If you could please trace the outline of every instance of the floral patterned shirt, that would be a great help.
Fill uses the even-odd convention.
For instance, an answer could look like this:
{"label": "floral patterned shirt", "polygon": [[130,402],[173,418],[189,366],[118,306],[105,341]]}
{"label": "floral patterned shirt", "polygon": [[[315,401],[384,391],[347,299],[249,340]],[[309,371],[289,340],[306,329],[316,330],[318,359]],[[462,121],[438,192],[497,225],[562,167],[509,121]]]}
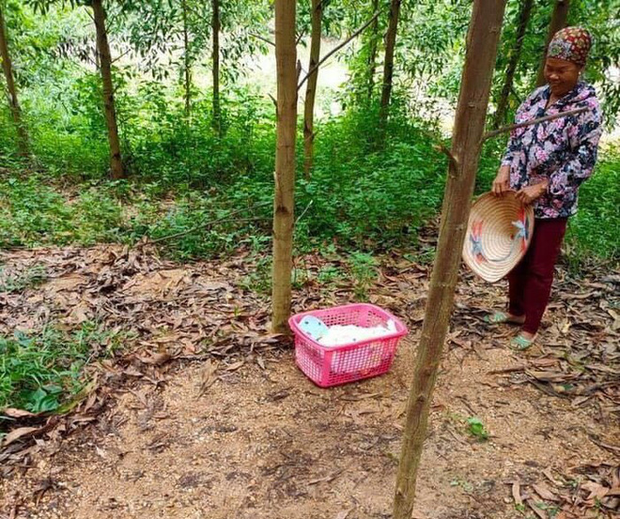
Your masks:
{"label": "floral patterned shirt", "polygon": [[601,123],[601,112],[594,88],[586,83],[580,82],[570,93],[546,108],[550,95],[550,87],[546,86],[536,89],[519,108],[516,115],[516,122],[518,123],[562,112],[570,111],[585,107],[587,111],[577,114],[535,124],[513,130],[501,165],[510,165],[510,184],[512,189],[518,190],[529,185],[534,185],[545,179],[550,180],[547,192],[535,202],[535,217],[544,219],[568,217],[576,213],[578,189],[581,183],[591,176],[596,161],[598,144],[602,130]]}

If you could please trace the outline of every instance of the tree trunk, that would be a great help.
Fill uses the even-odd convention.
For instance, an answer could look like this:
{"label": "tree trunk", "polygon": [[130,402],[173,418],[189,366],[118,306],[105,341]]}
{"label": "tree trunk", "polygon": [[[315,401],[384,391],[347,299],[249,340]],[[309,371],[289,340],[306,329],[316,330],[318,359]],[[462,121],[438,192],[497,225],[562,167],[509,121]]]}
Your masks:
{"label": "tree trunk", "polygon": [[219,137],[222,132],[221,123],[220,94],[220,46],[219,42],[220,24],[220,5],[219,0],[212,0],[212,53],[213,95],[213,118],[214,130]]}
{"label": "tree trunk", "polygon": [[122,162],[114,99],[114,93],[111,70],[111,56],[105,23],[106,19],[106,14],[101,0],[92,0],[91,4],[93,11],[96,32],[98,53],[100,58],[100,66],[103,88],[103,97],[104,113],[107,126],[110,151],[110,161],[111,175],[112,179],[118,179],[125,178],[125,174]]}
{"label": "tree trunk", "polygon": [[509,62],[507,66],[505,79],[498,103],[494,119],[494,128],[498,128],[504,123],[507,111],[509,95],[512,89],[516,70],[522,51],[524,38],[531,14],[533,5],[533,0],[524,0],[520,10],[515,46],[510,57]]}
{"label": "tree trunk", "polygon": [[188,120],[191,113],[191,72],[189,54],[189,41],[187,17],[187,0],[182,0],[183,31],[184,43],[184,77],[185,99],[185,115]]}
{"label": "tree trunk", "polygon": [[11,59],[9,53],[3,9],[0,5],[0,56],[2,59],[3,69],[7,85],[8,99],[12,115],[17,132],[17,142],[20,155],[25,156],[29,156],[29,142],[18,99],[14,78]]}
{"label": "tree trunk", "polygon": [[416,479],[423,445],[427,432],[428,416],[438,369],[451,314],[466,229],[475,182],[492,78],[506,0],[475,0],[467,39],[466,54],[454,127],[451,153],[456,158],[449,166],[448,176],[442,211],[442,217],[436,256],[432,273],[424,320],[407,408],[407,414],[396,486],[394,506],[394,519],[411,519],[414,502]]}
{"label": "tree trunk", "polygon": [[277,139],[275,173],[275,186],[273,232],[272,330],[276,333],[288,333],[287,321],[290,315],[291,296],[292,248],[294,217],[295,151],[297,104],[296,45],[295,29],[296,0],[275,0],[275,23],[277,82]]}
{"label": "tree trunk", "polygon": [[[367,65],[367,100],[369,103],[372,99],[375,85],[375,80],[376,62],[378,49],[379,27],[379,19],[375,18],[371,27],[369,46],[369,51]],[[379,9],[379,0],[373,0],[372,7],[372,14],[376,13]]]}
{"label": "tree trunk", "polygon": [[570,6],[570,0],[556,0],[550,23],[545,45],[545,49],[542,60],[539,67],[536,85],[538,87],[543,86],[546,82],[544,75],[544,70],[548,46],[556,32],[565,27],[567,23],[568,14]]}
{"label": "tree trunk", "polygon": [[320,58],[321,36],[322,10],[322,5],[324,0],[312,0],[312,18],[311,41],[309,66],[308,71],[315,70],[309,76],[307,82],[304,117],[304,175],[309,180],[313,163],[314,147],[314,109],[318,79],[318,70],[317,65]]}
{"label": "tree trunk", "polygon": [[391,0],[391,7],[389,17],[389,23],[386,38],[386,45],[384,67],[380,113],[380,123],[384,128],[387,119],[392,90],[394,61],[394,57],[401,0]]}

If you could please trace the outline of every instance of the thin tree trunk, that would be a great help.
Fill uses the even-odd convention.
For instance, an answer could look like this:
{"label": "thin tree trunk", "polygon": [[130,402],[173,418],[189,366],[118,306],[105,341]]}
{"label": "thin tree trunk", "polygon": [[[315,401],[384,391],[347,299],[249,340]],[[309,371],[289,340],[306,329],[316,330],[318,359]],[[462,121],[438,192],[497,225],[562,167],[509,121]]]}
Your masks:
{"label": "thin tree trunk", "polygon": [[111,175],[112,179],[120,179],[125,177],[121,156],[120,143],[116,116],[111,69],[111,56],[105,23],[106,21],[106,14],[101,0],[92,0],[91,4],[93,11],[96,32],[98,53],[100,58],[100,66],[103,88],[103,97],[104,113],[107,126],[110,151],[110,161]]}
{"label": "thin tree trunk", "polygon": [[550,23],[545,45],[545,50],[538,70],[536,86],[539,87],[545,84],[546,82],[544,75],[544,70],[548,46],[556,32],[565,27],[567,23],[568,14],[570,6],[570,0],[556,0]]}
{"label": "thin tree trunk", "polygon": [[386,45],[384,67],[381,102],[380,113],[380,122],[383,127],[387,120],[392,91],[393,81],[394,57],[401,0],[391,0],[391,7],[389,17],[389,23],[386,38]]}
{"label": "thin tree trunk", "polygon": [[451,152],[456,160],[450,164],[442,211],[442,217],[436,256],[432,273],[425,315],[407,407],[407,413],[396,485],[393,519],[411,519],[414,503],[416,478],[427,430],[429,410],[446,334],[449,326],[465,234],[475,182],[492,78],[506,0],[474,0],[472,16],[467,37],[467,48],[455,121]]}
{"label": "thin tree trunk", "polygon": [[219,42],[220,24],[220,4],[219,0],[212,0],[212,53],[213,95],[213,119],[214,129],[218,136],[221,136],[221,120],[220,97],[220,46]]}
{"label": "thin tree trunk", "polygon": [[287,321],[290,315],[291,299],[292,245],[294,219],[295,149],[297,104],[297,88],[295,30],[296,0],[275,0],[275,23],[277,82],[277,139],[275,173],[275,186],[273,232],[273,272],[272,295],[272,328],[275,333],[286,333],[288,329]]}
{"label": "thin tree trunk", "polygon": [[533,0],[524,0],[520,10],[515,46],[511,55],[507,66],[505,79],[498,103],[494,119],[494,128],[498,128],[505,120],[508,104],[509,95],[512,89],[517,66],[521,56],[525,34],[531,15],[533,4]]}
{"label": "thin tree trunk", "polygon": [[[378,49],[379,27],[379,21],[377,17],[372,23],[369,44],[369,51],[367,65],[367,101],[370,102],[373,96],[375,84],[375,78],[376,64]],[[373,0],[372,9],[373,14],[377,12],[379,8],[379,0]]]}
{"label": "thin tree trunk", "polygon": [[3,69],[7,85],[8,99],[12,115],[17,132],[18,142],[17,142],[20,155],[29,156],[29,142],[19,103],[13,74],[12,63],[9,52],[3,9],[0,5],[0,56],[2,59]]}
{"label": "thin tree trunk", "polygon": [[313,165],[314,147],[314,109],[318,79],[318,70],[317,65],[320,58],[321,36],[321,31],[323,0],[312,0],[312,21],[309,71],[314,70],[308,77],[305,100],[304,121],[304,173],[306,178],[310,178],[311,170]]}
{"label": "thin tree trunk", "polygon": [[188,120],[191,113],[191,73],[189,53],[189,41],[187,17],[187,0],[182,0],[183,31],[184,43],[184,77],[185,99],[185,115]]}

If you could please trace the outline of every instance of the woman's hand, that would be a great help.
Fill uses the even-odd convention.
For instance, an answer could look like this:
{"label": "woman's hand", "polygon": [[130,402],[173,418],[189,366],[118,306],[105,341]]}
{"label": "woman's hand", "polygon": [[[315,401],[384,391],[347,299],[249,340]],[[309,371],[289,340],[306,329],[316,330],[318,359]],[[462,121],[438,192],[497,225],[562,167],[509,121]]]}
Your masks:
{"label": "woman's hand", "polygon": [[525,187],[520,190],[516,194],[516,199],[521,201],[525,205],[529,205],[542,196],[547,190],[549,184],[549,180],[545,180],[540,183],[530,186]]}
{"label": "woman's hand", "polygon": [[492,184],[492,192],[497,196],[501,196],[506,192],[510,190],[510,166],[504,164],[499,170],[495,179]]}

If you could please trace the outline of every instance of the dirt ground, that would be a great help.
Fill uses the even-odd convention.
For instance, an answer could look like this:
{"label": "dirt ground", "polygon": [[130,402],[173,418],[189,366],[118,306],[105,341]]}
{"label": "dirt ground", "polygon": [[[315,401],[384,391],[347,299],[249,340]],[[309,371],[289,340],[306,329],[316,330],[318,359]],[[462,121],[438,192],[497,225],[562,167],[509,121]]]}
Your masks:
{"label": "dirt ground", "polygon": [[[400,346],[391,372],[384,376],[331,389],[316,388],[295,366],[292,350],[276,344],[265,350],[247,348],[237,355],[187,355],[187,345],[162,367],[148,365],[159,376],[130,377],[117,387],[97,419],[74,420],[69,427],[40,436],[23,459],[5,467],[0,485],[0,518],[127,519],[131,518],[210,519],[377,519],[390,517],[407,394],[423,309],[428,273],[416,266],[389,265],[383,268],[370,300],[392,310],[410,326],[410,335]],[[505,347],[513,331],[507,328],[486,329],[477,315],[482,307],[501,306],[503,286],[486,287],[467,278],[458,295],[457,312],[438,381],[417,491],[415,519],[604,518],[618,514],[620,443],[617,364],[618,345],[613,312],[589,313],[586,326],[561,333],[567,315],[588,298],[553,300],[539,347],[527,353],[516,353]],[[608,367],[607,377],[566,398],[554,382],[577,377],[565,368],[566,348],[576,343],[598,345],[607,356],[588,365]],[[312,284],[300,289],[295,309],[317,306]],[[467,418],[479,417],[490,437],[485,441],[470,435]],[[337,303],[350,297],[350,288],[333,289],[319,303]],[[196,265],[190,277],[213,275],[212,283],[222,282],[210,265]],[[97,271],[83,257],[71,274]],[[10,267],[35,256],[22,253],[4,259]],[[615,284],[609,292],[600,287],[597,302],[618,296]],[[595,325],[599,317],[610,333],[603,336]],[[566,346],[559,350],[559,337],[567,337]],[[76,257],[66,253],[57,265]],[[396,291],[408,304],[393,300]],[[162,261],[154,270],[171,267]],[[582,373],[599,373],[584,367]]]}

